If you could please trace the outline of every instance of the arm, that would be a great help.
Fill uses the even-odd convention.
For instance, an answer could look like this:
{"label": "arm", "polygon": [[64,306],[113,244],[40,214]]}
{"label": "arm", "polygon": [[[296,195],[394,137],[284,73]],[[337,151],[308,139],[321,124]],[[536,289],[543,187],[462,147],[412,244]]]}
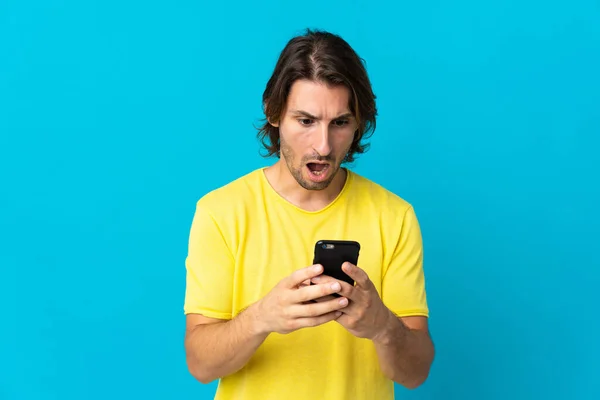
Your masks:
{"label": "arm", "polygon": [[323,324],[338,317],[337,309],[344,307],[335,300],[317,304],[306,302],[342,289],[338,284],[336,289],[328,285],[307,285],[303,283],[322,273],[322,266],[303,268],[282,279],[269,293],[237,315],[233,315],[234,259],[221,228],[211,214],[199,203],[190,232],[188,256],[186,262],[186,288],[184,309],[186,316],[185,352],[188,369],[195,378],[204,383],[235,373],[245,365],[271,332],[288,333],[301,328]]}
{"label": "arm", "polygon": [[256,318],[253,312],[255,306],[251,306],[231,320],[222,320],[206,317],[196,314],[187,314],[186,319],[186,331],[185,342],[186,358],[189,371],[196,379],[203,383],[208,383],[214,380],[238,371],[246,364],[269,334],[259,332]]}
{"label": "arm", "polygon": [[188,314],[186,318],[186,331],[185,344],[187,365],[191,374],[202,383],[207,383],[234,373],[244,367],[271,332],[286,334],[302,328],[318,326],[333,320],[341,314],[338,310],[344,307],[335,299],[326,302],[314,303],[310,301],[341,290],[341,285],[306,285],[302,283],[322,273],[322,266],[311,266],[296,271],[281,281],[262,299],[251,305],[231,320],[224,320],[209,318],[196,314]]}
{"label": "arm", "polygon": [[434,347],[428,331],[428,322],[425,316],[398,318],[392,313],[388,311],[388,322],[383,325],[383,329],[373,340],[383,373],[390,379],[410,389],[418,387],[427,379],[434,356]]}
{"label": "arm", "polygon": [[398,231],[394,229],[387,234],[395,237],[396,246],[388,263],[382,282],[381,298],[385,306],[382,327],[374,340],[382,370],[391,379],[408,388],[415,388],[427,379],[434,356],[434,347],[429,333],[428,320],[428,312],[423,265],[423,244],[419,223],[414,209],[411,205],[400,215],[395,225],[401,227]]}
{"label": "arm", "polygon": [[236,316],[232,315],[233,297],[234,257],[226,239],[226,232],[209,211],[204,201],[200,201],[197,205],[189,236],[189,248],[186,263],[186,287],[184,308],[186,316],[186,326],[184,343],[187,367],[192,376],[204,384],[233,373],[242,368],[267,336],[256,333],[255,320],[251,307]]}
{"label": "arm", "polygon": [[[402,228],[398,235],[397,244],[388,264],[382,283],[381,297],[365,270],[346,262],[342,267],[343,271],[356,281],[355,287],[341,281],[342,289],[341,294],[350,300],[350,305],[343,310],[343,315],[336,320],[355,336],[372,340],[377,352],[381,369],[386,377],[408,388],[415,388],[424,382],[428,376],[434,355],[434,347],[429,335],[428,320],[428,310],[425,292],[425,283],[422,265],[423,256],[421,236],[417,220],[413,210],[409,208],[404,214],[401,224]],[[322,282],[324,278],[318,277],[313,279],[314,283]]]}
{"label": "arm", "polygon": [[[372,340],[377,352],[381,369],[385,376],[409,389],[413,389],[419,386],[427,379],[434,355],[434,348],[428,332],[428,318],[423,316],[417,316],[400,318],[393,314],[380,298],[374,285],[365,271],[356,266],[346,262],[341,269],[356,281],[356,286],[351,286],[344,282],[340,282],[342,286],[341,294],[350,299],[350,305],[342,310],[343,314],[336,320],[355,336]],[[313,282],[323,282],[323,277],[313,278]]]}

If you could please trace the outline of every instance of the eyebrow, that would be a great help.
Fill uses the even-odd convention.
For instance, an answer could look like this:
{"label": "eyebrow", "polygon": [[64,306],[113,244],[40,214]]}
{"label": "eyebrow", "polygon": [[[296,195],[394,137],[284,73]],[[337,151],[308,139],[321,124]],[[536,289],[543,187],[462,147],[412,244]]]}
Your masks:
{"label": "eyebrow", "polygon": [[[293,114],[297,115],[301,115],[306,117],[310,119],[313,119],[318,120],[319,118],[305,111],[301,110],[291,110],[290,112]],[[353,117],[352,113],[348,112],[346,112],[334,118],[335,119],[349,118]]]}

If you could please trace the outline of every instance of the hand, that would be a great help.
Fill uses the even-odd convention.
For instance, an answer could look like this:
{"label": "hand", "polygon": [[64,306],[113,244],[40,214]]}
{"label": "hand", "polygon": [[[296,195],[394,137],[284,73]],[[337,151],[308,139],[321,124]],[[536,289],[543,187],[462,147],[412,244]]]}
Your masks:
{"label": "hand", "polygon": [[337,282],[332,282],[313,285],[305,284],[323,272],[322,265],[314,265],[296,271],[282,280],[264,297],[256,303],[257,318],[260,326],[259,330],[263,333],[275,332],[285,334],[302,328],[321,325],[335,319],[341,315],[340,309],[344,308],[348,303],[347,299],[337,298],[327,301],[313,302],[313,300],[330,295],[341,290],[341,285]]}
{"label": "hand", "polygon": [[[375,340],[378,335],[382,332],[390,317],[391,313],[383,303],[373,283],[369,278],[366,272],[358,267],[347,262],[342,265],[342,270],[356,282],[355,287],[349,284],[324,275],[312,278],[310,281],[316,284],[330,284],[333,282],[339,282],[343,289],[338,293],[350,300],[349,305],[342,310],[342,315],[335,320],[346,328],[350,333],[357,337]],[[317,300],[320,302],[330,303],[332,295]]]}

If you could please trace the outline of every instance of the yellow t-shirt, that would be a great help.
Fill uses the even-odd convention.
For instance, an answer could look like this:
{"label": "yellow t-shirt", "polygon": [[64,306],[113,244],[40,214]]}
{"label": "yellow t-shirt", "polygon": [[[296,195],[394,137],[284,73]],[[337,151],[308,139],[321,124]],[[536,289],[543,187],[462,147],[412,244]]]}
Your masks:
{"label": "yellow t-shirt", "polygon": [[[315,242],[321,239],[354,240],[361,244],[358,266],[367,272],[387,307],[398,316],[428,315],[424,277],[422,266],[423,258],[421,232],[412,206],[401,198],[371,181],[349,170],[344,189],[330,205],[317,212],[304,211],[288,202],[273,191],[261,167],[205,195],[198,201],[190,232],[189,251],[186,261],[187,277],[184,312],[201,314],[213,318],[230,319],[266,294],[282,279],[298,269],[311,265]],[[302,329],[286,335],[271,333],[243,369],[220,380],[215,399],[282,400],[308,399],[341,400],[385,400],[394,398],[393,382],[385,378],[381,371],[372,341],[355,337],[333,321],[318,327]]]}

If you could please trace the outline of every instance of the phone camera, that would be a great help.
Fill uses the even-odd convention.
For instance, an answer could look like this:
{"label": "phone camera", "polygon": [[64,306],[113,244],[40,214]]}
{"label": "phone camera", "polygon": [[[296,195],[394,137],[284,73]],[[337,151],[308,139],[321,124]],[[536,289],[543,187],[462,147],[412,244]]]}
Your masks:
{"label": "phone camera", "polygon": [[325,249],[329,248],[328,247],[327,244],[322,244],[322,248]]}

